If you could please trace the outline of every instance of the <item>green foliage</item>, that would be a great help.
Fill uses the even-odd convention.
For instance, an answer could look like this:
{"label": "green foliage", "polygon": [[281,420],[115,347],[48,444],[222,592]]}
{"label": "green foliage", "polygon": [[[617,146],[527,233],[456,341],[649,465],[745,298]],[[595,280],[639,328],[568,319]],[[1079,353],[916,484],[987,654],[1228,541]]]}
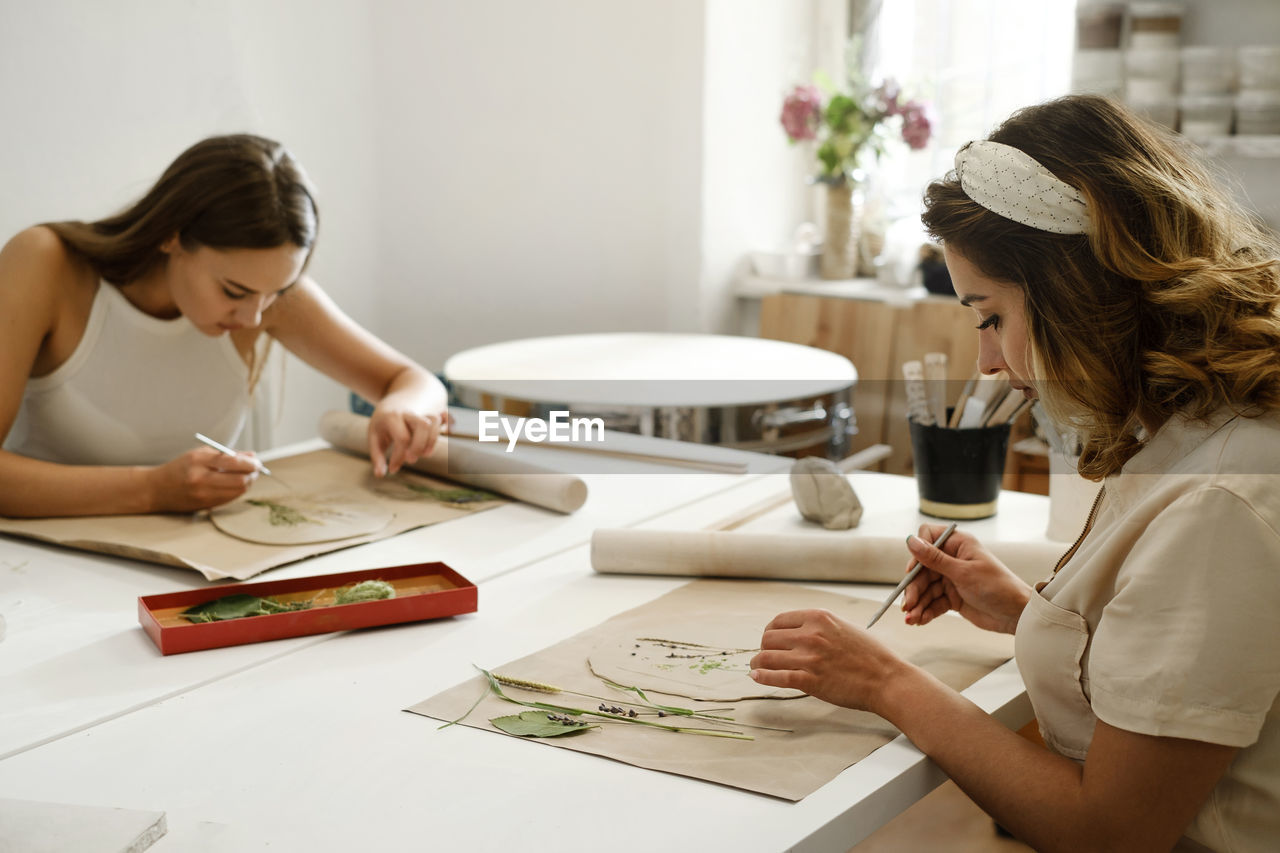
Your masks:
{"label": "green foliage", "polygon": [[193,623],[203,623],[278,613],[298,611],[312,608],[312,603],[303,601],[282,603],[270,598],[261,598],[245,594],[235,594],[216,599],[190,608],[182,613],[182,617]]}
{"label": "green foliage", "polygon": [[490,671],[477,667],[488,681],[492,693],[505,701],[532,708],[575,716],[588,716],[602,718],[615,722],[653,727],[675,732],[747,740],[755,740],[751,736],[741,732],[720,729],[696,728],[670,725],[640,718],[636,715],[625,715],[618,713],[619,709],[612,711],[595,711],[546,703],[520,700],[507,695]]}
{"label": "green foliage", "polygon": [[493,718],[489,722],[499,729],[509,734],[527,737],[555,737],[578,734],[600,726],[589,724],[585,721],[575,720],[565,715],[531,710],[512,715]]}
{"label": "green foliage", "polygon": [[255,506],[264,507],[269,510],[269,523],[274,526],[294,526],[305,523],[314,523],[314,520],[304,515],[293,507],[263,499],[248,499],[248,503]]}

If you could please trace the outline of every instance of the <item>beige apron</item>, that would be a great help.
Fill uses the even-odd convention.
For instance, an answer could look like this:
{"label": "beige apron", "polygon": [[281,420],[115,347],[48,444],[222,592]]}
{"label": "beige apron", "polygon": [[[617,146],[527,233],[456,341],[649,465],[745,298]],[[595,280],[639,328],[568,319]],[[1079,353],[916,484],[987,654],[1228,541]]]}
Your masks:
{"label": "beige apron", "polygon": [[1088,626],[1083,616],[1055,605],[1040,594],[1041,583],[1031,597],[1019,620],[1015,636],[1015,652],[1020,673],[1027,688],[1042,736],[1049,747],[1060,754],[1081,761],[1085,758],[1092,738],[1096,719],[1089,702],[1087,680],[1082,668],[1082,657],[1089,641]]}

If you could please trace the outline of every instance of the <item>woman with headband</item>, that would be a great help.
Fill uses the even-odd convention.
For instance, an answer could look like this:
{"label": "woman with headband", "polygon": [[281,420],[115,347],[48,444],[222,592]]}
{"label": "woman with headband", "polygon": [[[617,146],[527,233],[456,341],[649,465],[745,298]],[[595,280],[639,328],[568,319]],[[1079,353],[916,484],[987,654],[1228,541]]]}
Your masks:
{"label": "woman with headband", "polygon": [[908,549],[926,567],[904,593],[905,620],[922,626],[952,609],[981,628],[1015,634],[1016,655],[1047,749],[1011,733],[967,700],[893,654],[868,633],[819,610],[783,613],[767,626],[751,675],[762,684],[800,689],[835,704],[872,711],[891,721],[997,821],[1038,850],[1274,850],[1280,831],[1280,472],[1280,249],[1181,142],[1104,98],[1071,96],[1017,112],[989,137],[959,151],[955,173],[927,188],[924,223],[942,242],[956,293],[978,318],[981,371],[1007,373],[1013,385],[1084,437],[1079,472],[1104,484],[1080,539],[1034,588],[1003,567],[974,537],[956,532],[940,551],[927,543],[942,527],[924,524]]}

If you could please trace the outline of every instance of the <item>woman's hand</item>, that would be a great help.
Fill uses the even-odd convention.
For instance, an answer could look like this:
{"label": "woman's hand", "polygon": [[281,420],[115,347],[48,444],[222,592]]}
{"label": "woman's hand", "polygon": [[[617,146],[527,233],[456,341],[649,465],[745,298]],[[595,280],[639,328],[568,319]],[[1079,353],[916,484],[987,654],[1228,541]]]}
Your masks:
{"label": "woman's hand", "polygon": [[971,535],[957,531],[950,536],[941,550],[930,544],[943,530],[943,525],[921,525],[918,537],[910,537],[907,544],[914,560],[919,560],[924,568],[905,590],[903,607],[908,624],[924,625],[949,610],[954,610],[970,622],[984,629],[1012,634],[1032,592],[1031,588],[998,560]]}
{"label": "woman's hand", "polygon": [[752,658],[750,677],[760,684],[783,688],[795,688],[832,704],[878,713],[885,687],[910,666],[867,632],[837,617],[827,610],[800,610],[781,613],[766,626],[761,642],[761,651]]}
{"label": "woman's hand", "polygon": [[211,448],[203,447],[190,451],[163,465],[149,469],[152,512],[190,512],[223,504],[242,496],[257,477],[257,466],[251,454],[227,455]]}
{"label": "woman's hand", "polygon": [[380,477],[398,472],[404,464],[410,464],[431,453],[441,433],[447,430],[449,419],[448,413],[421,415],[388,402],[388,397],[378,405],[370,419],[368,430],[368,444],[375,475]]}

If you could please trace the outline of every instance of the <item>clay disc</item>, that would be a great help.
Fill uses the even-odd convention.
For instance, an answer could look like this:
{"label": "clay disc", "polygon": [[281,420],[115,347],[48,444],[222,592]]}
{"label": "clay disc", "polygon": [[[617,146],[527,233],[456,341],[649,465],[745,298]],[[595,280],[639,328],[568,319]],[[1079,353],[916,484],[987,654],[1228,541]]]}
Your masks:
{"label": "clay disc", "polygon": [[395,516],[391,510],[370,502],[359,493],[331,493],[297,494],[289,493],[242,499],[211,511],[210,518],[216,528],[227,535],[250,542],[272,545],[300,545],[346,539],[375,533],[387,525]]}

